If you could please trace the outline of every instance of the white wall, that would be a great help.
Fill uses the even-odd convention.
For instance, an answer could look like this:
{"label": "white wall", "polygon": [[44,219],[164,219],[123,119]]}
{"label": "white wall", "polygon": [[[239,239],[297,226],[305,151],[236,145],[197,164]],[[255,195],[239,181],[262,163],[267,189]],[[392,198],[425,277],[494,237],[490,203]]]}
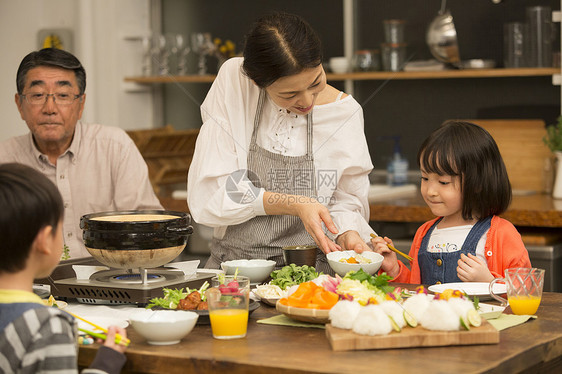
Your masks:
{"label": "white wall", "polygon": [[87,72],[86,108],[82,119],[87,122],[95,122],[127,129],[144,129],[163,125],[154,121],[151,88],[123,83],[124,76],[140,74],[140,42],[136,37],[150,32],[150,0],[17,0],[0,0],[0,41],[3,51],[0,61],[0,112],[3,118],[0,127],[0,141],[27,132],[27,126],[21,119],[14,102],[16,70],[21,60],[27,53],[40,48],[37,42],[37,32],[42,29],[51,28],[70,28],[73,33],[73,53],[80,59]]}

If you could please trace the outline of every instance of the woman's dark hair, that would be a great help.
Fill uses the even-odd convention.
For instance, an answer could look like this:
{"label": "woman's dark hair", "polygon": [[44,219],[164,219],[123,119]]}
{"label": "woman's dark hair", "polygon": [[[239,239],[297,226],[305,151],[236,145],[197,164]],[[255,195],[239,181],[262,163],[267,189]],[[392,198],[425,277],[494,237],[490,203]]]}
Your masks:
{"label": "woman's dark hair", "polygon": [[0,164],[0,267],[0,272],[14,272],[24,269],[32,244],[40,230],[48,225],[53,226],[53,236],[64,213],[63,202],[61,196],[56,186],[45,176],[39,172],[25,165],[13,163]]}
{"label": "woman's dark hair", "polygon": [[463,204],[462,205],[462,217],[466,220],[476,218],[480,219],[492,215],[498,215],[506,211],[511,201],[512,191],[507,171],[497,145],[491,135],[483,128],[472,123],[452,120],[446,122],[429,136],[422,144],[417,156],[418,166],[422,167],[426,172],[460,177]]}
{"label": "woman's dark hair", "polygon": [[322,62],[322,47],[318,35],[306,21],[296,15],[285,13],[274,13],[262,17],[254,24],[251,30],[247,35],[243,55],[244,55],[243,70],[247,76],[253,80],[260,88],[266,88],[279,78],[300,73],[304,69],[318,67]]}
{"label": "woman's dark hair", "polygon": [[17,72],[16,82],[18,94],[23,94],[27,72],[32,69],[41,66],[45,66],[65,69],[74,71],[78,86],[80,95],[84,94],[86,87],[86,75],[85,70],[78,59],[69,52],[55,48],[46,48],[29,53],[21,62]]}

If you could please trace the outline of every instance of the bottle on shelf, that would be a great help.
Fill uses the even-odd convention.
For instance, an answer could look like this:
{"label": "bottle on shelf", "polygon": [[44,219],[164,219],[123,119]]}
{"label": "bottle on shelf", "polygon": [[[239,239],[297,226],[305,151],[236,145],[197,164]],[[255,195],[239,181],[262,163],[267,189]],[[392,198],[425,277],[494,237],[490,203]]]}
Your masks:
{"label": "bottle on shelf", "polygon": [[387,166],[387,184],[395,186],[403,185],[407,183],[408,173],[408,169],[409,165],[407,160],[403,156],[401,152],[400,141],[400,136],[393,136],[394,142],[394,148],[393,155]]}

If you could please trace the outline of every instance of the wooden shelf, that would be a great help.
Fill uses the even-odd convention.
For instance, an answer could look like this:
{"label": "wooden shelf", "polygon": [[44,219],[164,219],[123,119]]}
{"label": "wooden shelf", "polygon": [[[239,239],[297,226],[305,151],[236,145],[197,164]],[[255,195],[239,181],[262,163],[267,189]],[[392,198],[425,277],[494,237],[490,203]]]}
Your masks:
{"label": "wooden shelf", "polygon": [[[385,71],[369,72],[359,72],[340,74],[327,73],[327,77],[328,81],[356,80],[378,80],[399,79],[403,80],[422,79],[447,79],[470,78],[523,77],[551,76],[561,73],[560,68],[499,68],[497,69],[476,69],[429,71],[401,72],[389,72]],[[142,84],[173,83],[212,83],[216,75],[187,75],[185,76],[150,76],[126,77],[124,81]]]}

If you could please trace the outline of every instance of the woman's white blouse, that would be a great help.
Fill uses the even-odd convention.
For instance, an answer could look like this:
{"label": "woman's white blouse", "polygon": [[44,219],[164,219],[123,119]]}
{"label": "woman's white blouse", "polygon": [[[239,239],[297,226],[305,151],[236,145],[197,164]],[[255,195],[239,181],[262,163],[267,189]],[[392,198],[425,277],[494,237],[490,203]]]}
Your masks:
{"label": "woman's white blouse", "polygon": [[[262,188],[251,203],[239,203],[229,197],[226,180],[234,171],[247,169],[247,158],[260,89],[242,71],[243,58],[232,58],[223,64],[201,107],[203,123],[196,144],[195,152],[188,174],[188,204],[191,215],[197,223],[215,228],[214,236],[221,239],[227,226],[241,223],[259,215],[265,215]],[[370,242],[369,212],[368,197],[369,183],[368,174],[373,168],[365,138],[362,108],[350,95],[332,103],[315,106],[313,110],[313,154],[316,174],[317,200],[329,208],[333,220],[340,233],[350,230],[356,230],[366,242]],[[298,156],[306,153],[306,117],[287,112],[276,105],[268,98],[264,105],[258,131],[257,142],[260,146],[272,152],[290,156]],[[248,184],[240,183],[236,188],[249,189]]]}

